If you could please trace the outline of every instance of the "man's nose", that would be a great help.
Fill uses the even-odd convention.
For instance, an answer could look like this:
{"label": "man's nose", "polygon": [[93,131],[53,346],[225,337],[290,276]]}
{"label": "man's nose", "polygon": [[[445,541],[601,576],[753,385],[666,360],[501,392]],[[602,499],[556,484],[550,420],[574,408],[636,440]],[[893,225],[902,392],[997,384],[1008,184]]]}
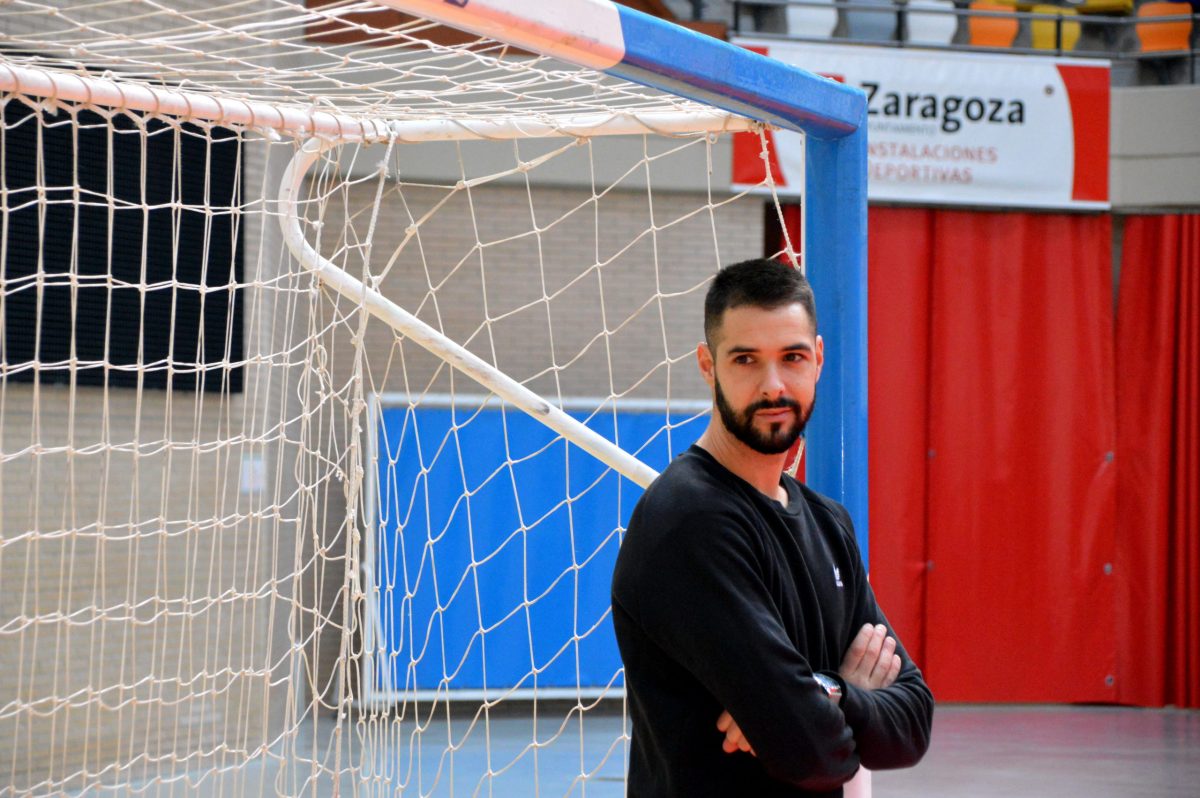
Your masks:
{"label": "man's nose", "polygon": [[760,386],[763,394],[768,398],[774,399],[779,397],[783,392],[785,387],[780,370],[774,364],[767,364]]}

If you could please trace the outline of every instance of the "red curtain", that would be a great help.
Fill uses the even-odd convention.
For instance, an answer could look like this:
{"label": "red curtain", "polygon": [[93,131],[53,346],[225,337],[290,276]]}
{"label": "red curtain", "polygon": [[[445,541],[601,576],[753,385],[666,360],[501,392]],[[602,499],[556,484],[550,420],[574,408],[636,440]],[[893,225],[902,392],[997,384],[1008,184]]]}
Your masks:
{"label": "red curtain", "polygon": [[1121,264],[1116,352],[1119,464],[1117,571],[1119,594],[1120,680],[1117,699],[1123,703],[1200,707],[1200,215],[1132,216],[1126,222]]}
{"label": "red curtain", "polygon": [[871,208],[869,218],[869,354],[868,397],[870,436],[869,480],[871,497],[871,579],[890,622],[917,663],[925,663],[925,624],[927,552],[927,469],[931,316],[930,305],[936,210]]}
{"label": "red curtain", "polygon": [[872,208],[869,223],[870,286],[871,576],[885,610],[943,701],[1109,701],[1115,696],[1115,612],[1111,567],[1114,555],[1115,493],[1110,220],[1105,216]]}
{"label": "red curtain", "polygon": [[1112,334],[1111,222],[1109,216],[939,211],[933,265],[928,539],[930,561],[926,656],[931,678],[947,700],[1061,701],[1105,701],[1113,698],[1115,639],[1112,565],[1115,523],[1115,439]]}
{"label": "red curtain", "polygon": [[[1092,702],[1200,707],[1200,216],[1129,217],[1125,228],[1118,315],[1112,314],[1111,218],[1103,215],[996,213],[873,207],[869,219],[871,578],[888,616],[942,700]],[[799,240],[799,213],[786,218],[793,240]]]}

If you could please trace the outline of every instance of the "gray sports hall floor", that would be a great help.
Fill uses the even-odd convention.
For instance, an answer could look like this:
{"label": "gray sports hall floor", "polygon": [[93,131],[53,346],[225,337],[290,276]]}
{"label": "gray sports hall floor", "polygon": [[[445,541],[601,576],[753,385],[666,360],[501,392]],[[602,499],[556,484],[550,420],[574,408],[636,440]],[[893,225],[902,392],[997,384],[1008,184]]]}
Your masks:
{"label": "gray sports hall floor", "polygon": [[935,796],[975,798],[1191,798],[1200,797],[1200,711],[1160,710],[1106,707],[942,705],[935,712],[933,744],[924,761],[915,770],[874,773],[874,798],[931,798]]}
{"label": "gray sports hall floor", "polygon": [[[306,722],[288,750],[273,751],[268,762],[143,784],[130,794],[152,798],[186,796],[353,796],[357,798],[380,796],[485,796],[489,798],[622,798],[625,761],[619,712],[596,709],[580,716],[560,714],[552,726],[544,717],[535,728],[528,715],[516,712],[491,716],[485,729],[465,717],[428,723],[415,738],[411,726],[399,720],[365,739],[347,729],[339,745],[329,733],[333,724]],[[874,798],[1200,798],[1200,712],[1104,707],[942,705],[936,711],[932,749],[915,769],[873,773]],[[534,738],[540,741],[535,758],[528,746]],[[456,740],[451,755],[443,747],[448,739]],[[592,775],[585,781],[578,776],[583,769]],[[357,775],[344,772],[352,762]],[[494,776],[480,779],[490,766]]]}

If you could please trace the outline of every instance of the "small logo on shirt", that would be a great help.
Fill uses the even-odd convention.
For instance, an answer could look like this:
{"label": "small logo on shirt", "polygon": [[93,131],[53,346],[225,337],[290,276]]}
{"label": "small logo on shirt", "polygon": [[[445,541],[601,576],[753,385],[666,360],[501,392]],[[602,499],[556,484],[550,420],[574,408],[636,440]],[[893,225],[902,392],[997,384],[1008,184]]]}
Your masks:
{"label": "small logo on shirt", "polygon": [[844,585],[840,575],[840,569],[834,565],[833,572],[836,586],[840,588],[844,587]]}

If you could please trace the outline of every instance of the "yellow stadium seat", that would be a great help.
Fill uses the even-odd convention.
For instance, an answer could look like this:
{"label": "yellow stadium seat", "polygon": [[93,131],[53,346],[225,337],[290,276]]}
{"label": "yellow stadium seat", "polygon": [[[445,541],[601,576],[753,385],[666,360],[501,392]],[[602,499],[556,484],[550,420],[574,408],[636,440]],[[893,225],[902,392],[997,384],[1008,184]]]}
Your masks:
{"label": "yellow stadium seat", "polygon": [[1134,6],[1134,0],[1085,0],[1082,4],[1073,6],[1080,14],[1097,14],[1122,15],[1132,13]]}
{"label": "yellow stadium seat", "polygon": [[[1033,48],[1042,50],[1067,51],[1073,50],[1081,36],[1081,25],[1077,19],[1061,19],[1061,43],[1058,37],[1059,20],[1048,18],[1034,18],[1031,23],[1031,39]],[[1036,14],[1070,17],[1077,16],[1078,12],[1074,9],[1063,8],[1051,5],[1039,4],[1032,7],[1031,11]]]}

